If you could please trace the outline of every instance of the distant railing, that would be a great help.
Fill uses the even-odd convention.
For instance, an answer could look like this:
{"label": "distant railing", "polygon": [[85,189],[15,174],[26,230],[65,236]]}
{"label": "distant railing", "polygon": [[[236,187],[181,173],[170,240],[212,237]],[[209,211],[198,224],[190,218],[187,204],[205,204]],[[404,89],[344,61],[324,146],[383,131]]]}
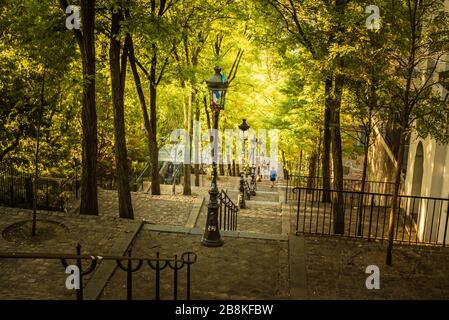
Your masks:
{"label": "distant railing", "polygon": [[252,193],[251,188],[246,178],[244,180],[244,185],[245,199],[250,200],[251,198]]}
{"label": "distant railing", "polygon": [[249,185],[250,192],[252,196],[256,196],[257,186],[257,181],[254,170],[250,176],[251,178]]}
{"label": "distant railing", "polygon": [[[30,253],[10,253],[0,252],[0,259],[37,259],[60,260],[66,270],[69,264],[68,260],[73,260],[79,271],[79,289],[76,289],[76,300],[83,300],[84,294],[83,278],[94,271],[99,262],[104,261],[115,261],[120,270],[126,272],[126,300],[132,300],[133,294],[133,274],[142,268],[144,262],[146,262],[155,275],[154,279],[155,283],[155,300],[160,300],[161,288],[161,272],[167,268],[173,270],[173,284],[172,288],[174,301],[178,299],[178,294],[179,272],[186,266],[186,299],[190,301],[191,293],[191,265],[196,262],[197,258],[196,254],[192,252],[185,252],[179,258],[177,254],[172,258],[162,259],[158,251],[155,258],[145,257],[131,257],[131,250],[128,251],[126,256],[89,255],[81,254],[81,247],[78,243],[77,250],[77,254]],[[83,268],[84,262],[90,262],[87,268]],[[135,266],[132,262],[136,262]]]}
{"label": "distant railing", "polygon": [[165,177],[161,181],[165,184],[173,185],[172,184],[178,185],[181,181],[181,177],[184,171],[184,166],[181,164],[172,164],[172,165],[167,171],[164,176]]}
{"label": "distant railing", "polygon": [[219,229],[222,230],[237,231],[238,213],[239,209],[223,189],[218,195],[218,199],[220,200],[219,215]]}
{"label": "distant railing", "polygon": [[[321,177],[314,177],[293,175],[289,175],[286,182],[285,197],[285,202],[288,202],[288,200],[296,200],[298,195],[293,192],[294,187],[295,188],[323,189],[324,179]],[[391,182],[375,181],[367,180],[365,184],[364,192],[376,193],[393,194],[394,184],[395,183]],[[362,191],[362,180],[356,179],[343,179],[343,191]],[[334,178],[329,178],[329,184],[333,189]],[[402,192],[402,184],[400,187],[400,192]]]}
{"label": "distant railing", "polygon": [[132,189],[130,190],[137,192],[135,191],[142,190],[143,192],[144,181],[145,175],[149,172],[151,167],[150,164],[151,163],[147,163],[144,168],[140,173],[135,179],[133,177],[133,180],[131,184],[132,185]]}
{"label": "distant railing", "polygon": [[[343,199],[344,221],[344,231],[343,236],[383,240],[388,239],[388,232],[390,212],[392,208],[392,194],[386,194],[351,191],[326,190],[313,188],[294,188],[297,198],[296,233],[334,235],[333,226],[335,220],[336,208],[333,202],[322,202],[323,192],[329,192],[332,198],[337,198],[337,194]],[[398,201],[398,214],[394,223],[395,227],[394,240],[402,243],[417,244],[428,244],[446,246],[447,242],[449,199],[400,195]]]}
{"label": "distant railing", "polygon": [[[23,173],[11,168],[0,167],[0,205],[19,208],[24,208],[31,209],[33,206],[34,194],[33,185],[34,177],[30,174]],[[36,181],[36,191],[37,209],[53,211],[65,211],[68,203],[76,193],[77,182],[73,179],[69,179],[45,177],[39,177]]]}
{"label": "distant railing", "polygon": [[[136,192],[140,190],[143,190],[145,178],[147,177],[147,174],[150,170],[150,166],[148,163],[141,172],[137,174],[138,173],[129,171],[129,175],[128,179],[131,192]],[[105,190],[117,190],[118,186],[118,182],[116,176],[113,174],[103,174],[97,174],[97,186]]]}

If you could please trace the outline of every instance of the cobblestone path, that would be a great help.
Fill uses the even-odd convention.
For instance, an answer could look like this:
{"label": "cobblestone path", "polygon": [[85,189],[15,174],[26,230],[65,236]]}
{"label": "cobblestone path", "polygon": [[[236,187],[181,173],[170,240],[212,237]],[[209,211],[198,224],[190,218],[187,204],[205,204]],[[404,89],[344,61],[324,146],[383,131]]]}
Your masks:
{"label": "cobblestone path", "polygon": [[[251,200],[247,200],[246,203],[247,209],[240,209],[238,213],[238,220],[237,231],[270,234],[281,234],[282,228],[281,215],[281,205],[277,202],[273,202],[277,195],[275,192],[265,193],[259,192],[255,197],[251,197]],[[197,221],[196,227],[204,229],[207,215],[207,208],[208,198],[207,198]],[[228,190],[227,193],[234,203],[238,206],[238,192],[235,190]]]}
{"label": "cobblestone path", "polygon": [[[308,294],[310,299],[449,299],[449,251],[445,248],[428,248],[409,246],[395,246],[393,253],[393,266],[385,265],[386,244],[356,240],[331,237],[306,237],[305,241],[307,268],[307,276]],[[375,265],[379,267],[380,273],[380,290],[367,290],[365,283],[368,276],[365,272],[368,265]]]}
{"label": "cobblestone path", "polygon": [[[192,299],[297,299],[297,283],[291,280],[300,274],[303,284],[303,299],[449,299],[449,250],[445,248],[406,246],[396,245],[393,252],[393,267],[385,266],[386,243],[325,236],[294,236],[294,230],[296,219],[294,207],[280,202],[283,193],[261,184],[257,196],[247,202],[248,209],[239,211],[238,231],[252,235],[244,238],[237,234],[224,236],[225,245],[218,248],[208,248],[201,245],[202,232],[206,218],[208,197],[201,208],[202,198],[207,195],[207,187],[192,188],[193,197],[181,196],[182,187],[177,186],[175,195],[171,195],[171,186],[162,186],[163,196],[153,196],[143,193],[132,193],[136,221],[118,218],[116,192],[99,190],[100,217],[81,216],[77,214],[38,212],[39,220],[62,224],[53,238],[19,242],[7,241],[7,232],[12,224],[31,220],[31,210],[0,208],[0,252],[31,252],[74,253],[76,244],[80,242],[83,247],[82,253],[97,254],[108,254],[116,244],[129,234],[130,228],[145,219],[149,228],[152,224],[172,227],[170,232],[144,228],[138,233],[132,246],[134,256],[154,256],[159,251],[165,258],[191,250],[197,254],[198,260],[192,267]],[[75,299],[74,293],[65,288],[66,275],[59,260],[18,260],[0,259],[0,299]],[[147,265],[135,274],[134,299],[154,299],[154,275]],[[125,273],[116,270],[99,298],[104,299],[125,299]],[[380,290],[368,290],[364,284],[368,275],[365,271],[368,265],[377,265],[380,270]],[[161,282],[162,299],[171,299],[173,274],[163,271]],[[179,272],[179,298],[185,298],[185,273]],[[228,194],[237,204],[237,192],[229,186]],[[89,284],[93,274],[85,278],[85,284]],[[291,244],[302,243],[300,251]],[[290,229],[289,241],[282,240]],[[38,221],[38,232],[43,228]],[[201,206],[200,215],[196,216]]]}
{"label": "cobblestone path", "polygon": [[[370,241],[332,236],[302,236],[298,237],[304,241],[304,248],[303,257],[305,266],[298,268],[298,272],[306,271],[306,290],[305,294],[307,299],[449,299],[449,248],[395,244],[393,251],[393,267],[385,264],[387,242]],[[369,274],[365,273],[366,268],[371,265],[378,266],[380,271],[380,290],[367,290],[365,282]],[[296,217],[296,201],[288,205],[290,208],[291,234],[295,233]]]}
{"label": "cobblestone path", "polygon": [[[125,233],[128,227],[137,222],[111,217],[77,216],[68,216],[63,213],[47,213],[39,210],[38,215],[39,219],[62,223],[65,227],[58,237],[30,243],[8,241],[0,236],[0,251],[9,253],[18,252],[76,253],[76,246],[79,242],[82,246],[82,253],[97,254],[107,254],[113,245],[121,235]],[[0,299],[75,299],[74,292],[66,289],[65,282],[67,276],[60,260],[46,260],[0,259]],[[31,219],[31,210],[16,209],[0,207],[0,230],[4,231],[8,227],[15,223]],[[90,275],[85,278],[85,285],[90,281]],[[40,224],[38,219],[37,232],[39,237]]]}
{"label": "cobblestone path", "polygon": [[[133,247],[133,251],[145,256],[154,256],[155,252],[159,251],[165,255],[171,256],[188,251],[193,251],[199,256],[196,263],[192,265],[192,299],[288,299],[289,295],[288,286],[288,242],[251,239],[231,238],[227,237],[223,247],[215,248],[204,247],[200,243],[201,237],[194,235],[163,233],[145,230],[140,232]],[[154,299],[154,273],[147,265],[135,274],[134,283],[134,299]],[[101,299],[123,299],[126,295],[126,275],[122,270],[117,270],[106,287]],[[167,269],[162,272],[161,298],[166,299],[172,298],[172,290],[173,272]],[[185,273],[180,271],[179,276],[180,285],[178,298],[185,299]]]}
{"label": "cobblestone path", "polygon": [[[164,194],[156,196],[144,193],[132,193],[132,199],[135,218],[141,220],[143,219],[150,223],[169,225],[184,226],[188,218],[193,205],[193,204],[201,201],[201,196],[188,196]],[[99,208],[101,216],[118,216],[118,210],[117,191],[105,190],[99,190]]]}

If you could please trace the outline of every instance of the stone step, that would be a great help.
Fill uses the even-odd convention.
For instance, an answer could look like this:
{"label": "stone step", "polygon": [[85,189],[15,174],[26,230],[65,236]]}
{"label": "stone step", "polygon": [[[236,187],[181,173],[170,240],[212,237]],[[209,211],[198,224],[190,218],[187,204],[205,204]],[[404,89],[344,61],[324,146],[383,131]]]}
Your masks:
{"label": "stone step", "polygon": [[[286,241],[288,240],[288,236],[284,234],[259,233],[255,232],[233,231],[225,231],[221,230],[220,233],[223,237],[242,238],[252,239],[269,240]],[[204,230],[200,228],[190,228],[179,226],[158,225],[154,224],[146,224],[143,226],[143,230],[165,232],[172,233],[176,233],[198,235],[202,235],[204,232]]]}
{"label": "stone step", "polygon": [[[104,288],[114,272],[117,267],[116,261],[103,261],[96,270],[91,279],[87,284],[84,290],[84,300],[97,300],[100,296]],[[116,241],[108,254],[113,255],[120,256],[124,256],[132,243],[144,224],[143,221],[137,221],[127,227],[122,236]]]}

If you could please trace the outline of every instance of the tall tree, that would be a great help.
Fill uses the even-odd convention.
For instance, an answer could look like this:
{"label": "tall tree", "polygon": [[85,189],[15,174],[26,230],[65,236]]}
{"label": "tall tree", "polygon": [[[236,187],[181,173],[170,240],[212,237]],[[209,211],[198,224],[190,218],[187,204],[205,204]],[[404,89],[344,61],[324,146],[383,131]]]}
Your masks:
{"label": "tall tree", "polygon": [[116,174],[118,186],[119,216],[123,218],[134,219],[130,190],[129,172],[125,133],[124,114],[124,94],[126,79],[126,70],[128,57],[128,53],[131,39],[129,34],[125,36],[124,44],[121,46],[120,35],[121,24],[124,20],[123,7],[112,9],[111,16],[111,33],[109,54],[110,60],[111,85],[114,114],[115,157],[116,161]]}
{"label": "tall tree", "polygon": [[[150,155],[151,179],[151,194],[156,195],[161,194],[160,187],[159,164],[159,151],[157,137],[157,99],[158,87],[165,73],[171,54],[175,48],[177,43],[177,34],[171,29],[170,22],[167,17],[168,13],[175,3],[175,0],[165,1],[167,0],[150,0],[149,13],[144,6],[133,9],[138,9],[133,17],[134,22],[132,31],[141,38],[140,44],[149,54],[149,61],[137,58],[135,43],[135,37],[131,38],[130,45],[130,61],[143,115],[145,129],[147,133]],[[139,67],[146,77],[149,83],[149,113],[143,94],[141,81],[135,66]],[[147,33],[155,33],[150,35],[139,33],[142,30],[136,30],[139,23],[143,24]],[[145,23],[148,19],[148,14],[153,18],[151,23]],[[172,49],[166,48],[167,43]],[[163,30],[162,34],[155,34]],[[148,55],[145,53],[141,55],[147,57]]]}
{"label": "tall tree", "polygon": [[[95,0],[81,0],[81,8],[82,30],[73,28],[73,31],[81,53],[83,69],[83,87],[82,110],[82,127],[83,131],[82,148],[82,166],[81,191],[80,214],[93,215],[98,215],[97,175],[97,116],[96,109],[95,78],[96,74],[95,63]],[[64,11],[64,13],[69,4],[66,0],[60,0],[60,4]]]}
{"label": "tall tree", "polygon": [[[178,75],[181,86],[185,92],[185,96],[183,104],[184,118],[184,127],[191,137],[193,136],[193,116],[195,110],[195,120],[199,121],[200,115],[199,111],[200,105],[198,94],[201,84],[197,79],[202,75],[200,56],[208,43],[209,34],[214,31],[214,21],[218,21],[222,19],[231,1],[227,0],[223,2],[217,1],[201,1],[202,10],[198,10],[196,1],[186,2],[180,2],[176,8],[178,13],[176,17],[177,22],[181,31],[181,39],[179,47],[181,47],[174,50],[174,57],[178,65]],[[184,164],[184,186],[183,195],[191,195],[191,164]],[[195,164],[195,185],[199,185],[199,164]],[[210,72],[211,66],[207,66],[204,71]],[[220,173],[222,170],[222,166],[220,162]],[[192,139],[190,139],[190,146],[192,146]]]}
{"label": "tall tree", "polygon": [[373,129],[381,122],[383,109],[382,106],[388,104],[388,90],[386,87],[388,77],[387,72],[389,66],[387,56],[388,51],[384,44],[389,41],[388,34],[385,34],[381,31],[370,30],[364,27],[359,30],[358,38],[360,43],[358,54],[353,56],[350,60],[347,77],[348,94],[349,106],[348,110],[354,123],[357,127],[351,126],[351,130],[357,132],[361,129],[362,135],[353,138],[363,145],[363,162],[359,203],[358,208],[358,220],[357,233],[362,236],[363,218],[362,220],[364,197],[364,193],[367,187],[369,155],[369,150],[376,140],[376,131]]}
{"label": "tall tree", "polygon": [[[311,58],[316,61],[324,83],[325,96],[324,105],[325,109],[324,138],[323,144],[324,148],[323,159],[323,186],[327,189],[330,180],[327,176],[329,172],[328,158],[328,151],[332,151],[333,171],[333,188],[337,190],[343,190],[343,169],[340,124],[340,114],[342,94],[345,80],[343,74],[345,50],[343,41],[346,28],[345,23],[348,0],[324,1],[320,2],[284,0],[268,0],[269,5],[279,14],[287,34],[291,36],[294,46],[298,44],[308,51]],[[334,233],[340,234],[344,233],[344,214],[342,193],[335,192],[333,196]],[[324,202],[329,199],[330,194],[324,192]],[[317,17],[320,15],[324,17],[325,23]],[[331,150],[326,150],[331,145]],[[329,144],[329,136],[332,143]]]}
{"label": "tall tree", "polygon": [[388,245],[386,259],[387,265],[392,265],[392,253],[395,230],[395,223],[399,217],[399,193],[406,141],[412,129],[418,130],[419,135],[424,137],[430,134],[442,141],[448,141],[447,131],[442,129],[447,125],[449,111],[439,92],[440,79],[437,75],[442,58],[449,52],[449,43],[446,38],[449,33],[449,14],[445,9],[444,0],[402,0],[386,4],[386,14],[385,18],[391,25],[389,33],[396,36],[391,43],[390,56],[391,65],[389,77],[391,81],[390,86],[393,99],[388,107],[390,112],[390,118],[398,119],[396,124],[400,136],[397,157],[397,166],[394,172],[394,186],[389,220],[388,237]]}

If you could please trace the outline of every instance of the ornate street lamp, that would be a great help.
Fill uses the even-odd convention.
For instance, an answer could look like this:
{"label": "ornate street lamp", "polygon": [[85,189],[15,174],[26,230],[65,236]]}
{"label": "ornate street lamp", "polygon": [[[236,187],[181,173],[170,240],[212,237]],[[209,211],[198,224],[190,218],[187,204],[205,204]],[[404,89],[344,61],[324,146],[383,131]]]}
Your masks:
{"label": "ornate street lamp", "polygon": [[258,143],[258,140],[255,136],[251,141],[251,147],[252,151],[251,154],[250,171],[251,183],[251,194],[252,196],[256,196],[256,156],[255,156]]}
{"label": "ornate street lamp", "polygon": [[[217,155],[215,154],[218,150],[217,142],[218,136],[214,136],[214,147],[211,152],[212,166],[211,188],[209,192],[210,198],[208,205],[208,209],[205,230],[201,243],[205,246],[212,247],[222,246],[223,242],[220,235],[218,223],[218,210],[219,206],[218,201],[218,197],[219,191],[217,185],[217,165],[216,161]],[[224,110],[226,93],[229,83],[225,76],[221,74],[221,67],[214,67],[215,74],[210,79],[206,81],[210,95],[211,106],[213,118],[213,129],[218,130],[219,115],[220,110]]]}
{"label": "ornate street lamp", "polygon": [[257,154],[256,173],[256,180],[258,180],[261,175],[261,164],[263,160],[264,154],[265,153],[261,152],[261,146],[262,146],[264,142],[262,139],[258,139],[257,144]]}
{"label": "ornate street lamp", "polygon": [[242,119],[242,122],[238,127],[242,132],[241,138],[242,142],[242,168],[240,180],[239,193],[240,191],[239,208],[241,209],[246,209],[245,196],[244,183],[246,178],[245,165],[245,141],[248,139],[247,134],[248,129],[249,130],[250,126],[247,124],[246,119]]}
{"label": "ornate street lamp", "polygon": [[242,123],[237,127],[242,131],[241,137],[242,143],[242,167],[246,175],[245,164],[245,141],[249,140],[248,139],[248,132],[247,132],[250,128],[251,127],[247,124],[246,119],[242,119]]}

